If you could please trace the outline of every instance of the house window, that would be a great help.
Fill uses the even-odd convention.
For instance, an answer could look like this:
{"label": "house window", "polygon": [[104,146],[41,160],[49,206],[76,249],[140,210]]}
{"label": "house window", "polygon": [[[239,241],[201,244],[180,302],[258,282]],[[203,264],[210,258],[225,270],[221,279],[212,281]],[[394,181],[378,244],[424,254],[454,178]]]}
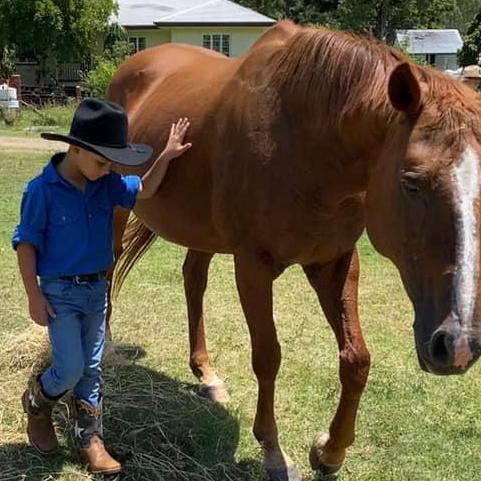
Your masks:
{"label": "house window", "polygon": [[132,48],[132,53],[136,53],[146,48],[146,38],[144,37],[129,37],[129,42]]}
{"label": "house window", "polygon": [[227,56],[230,56],[231,52],[231,36],[228,34],[203,34],[203,47],[222,53]]}

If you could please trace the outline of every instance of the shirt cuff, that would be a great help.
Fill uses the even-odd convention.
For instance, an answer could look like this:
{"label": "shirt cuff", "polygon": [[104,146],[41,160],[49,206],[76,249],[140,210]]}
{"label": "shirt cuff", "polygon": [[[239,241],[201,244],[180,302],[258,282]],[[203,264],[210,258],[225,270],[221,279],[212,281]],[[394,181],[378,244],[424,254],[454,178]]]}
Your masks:
{"label": "shirt cuff", "polygon": [[15,230],[12,237],[12,246],[15,251],[19,244],[23,242],[30,244],[34,246],[38,252],[42,252],[43,248],[43,232],[33,227],[26,225],[18,225]]}

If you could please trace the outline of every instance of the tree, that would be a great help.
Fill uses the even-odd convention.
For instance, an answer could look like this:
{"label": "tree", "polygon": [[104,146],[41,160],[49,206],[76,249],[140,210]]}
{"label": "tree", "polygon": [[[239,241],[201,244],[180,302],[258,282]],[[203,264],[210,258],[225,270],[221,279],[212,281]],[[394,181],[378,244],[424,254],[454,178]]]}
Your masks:
{"label": "tree", "polygon": [[471,24],[477,13],[481,11],[481,0],[457,0],[456,4],[456,8],[446,14],[445,25],[448,28],[456,28],[460,30],[461,34],[466,34]]}
{"label": "tree", "polygon": [[357,0],[340,0],[338,8],[334,15],[335,21],[340,28],[372,33],[378,38],[393,42],[396,29],[419,28],[439,28],[444,27],[448,16],[457,8],[457,0],[368,0],[361,2]]}
{"label": "tree", "polygon": [[238,3],[253,9],[273,18],[277,19],[288,18],[301,23],[317,23],[326,21],[325,13],[332,10],[336,9],[340,0],[238,0]]}
{"label": "tree", "polygon": [[57,61],[81,61],[88,60],[98,47],[98,41],[101,34],[105,32],[110,16],[116,11],[116,0],[0,0],[0,49],[7,47],[16,49],[18,54],[33,57],[39,60],[43,74]]}
{"label": "tree", "polygon": [[465,19],[477,4],[481,4],[481,0],[331,0],[239,0],[243,5],[253,8],[276,19],[289,18],[301,23],[320,23],[344,29],[370,33],[381,39],[393,43],[395,35],[395,30],[401,28],[439,28],[447,26],[454,27],[458,24],[464,25]]}
{"label": "tree", "polygon": [[476,16],[472,22],[468,30],[464,40],[464,44],[459,54],[459,61],[461,66],[465,66],[477,63],[479,55],[481,52],[481,10]]}

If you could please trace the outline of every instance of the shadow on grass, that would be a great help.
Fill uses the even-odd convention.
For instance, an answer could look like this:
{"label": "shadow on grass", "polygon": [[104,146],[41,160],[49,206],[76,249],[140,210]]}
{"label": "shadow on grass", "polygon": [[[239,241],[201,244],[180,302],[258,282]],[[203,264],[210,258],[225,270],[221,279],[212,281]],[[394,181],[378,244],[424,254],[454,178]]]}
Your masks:
{"label": "shadow on grass", "polygon": [[[105,440],[111,451],[125,465],[120,479],[127,481],[231,481],[248,481],[262,479],[260,462],[250,459],[236,462],[234,456],[239,440],[239,424],[237,419],[221,406],[213,405],[195,394],[193,385],[181,383],[163,374],[137,364],[136,360],[144,355],[142,350],[134,346],[119,345],[106,358],[104,369],[105,386],[104,419]],[[73,480],[86,479],[79,466],[71,434],[72,430],[68,414],[68,403],[63,403],[57,411],[55,418],[61,438],[61,451],[54,456],[43,457],[27,444],[0,445],[0,480],[5,481],[16,480],[41,481],[47,479],[56,479],[56,473],[63,473],[64,479]]]}

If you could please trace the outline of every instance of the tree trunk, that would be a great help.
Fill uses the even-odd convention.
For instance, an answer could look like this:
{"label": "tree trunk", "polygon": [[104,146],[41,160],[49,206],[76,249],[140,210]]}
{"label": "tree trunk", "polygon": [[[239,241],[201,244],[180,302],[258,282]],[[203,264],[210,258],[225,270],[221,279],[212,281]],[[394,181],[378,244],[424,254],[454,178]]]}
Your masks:
{"label": "tree trunk", "polygon": [[376,26],[374,31],[374,35],[381,40],[385,40],[387,35],[388,23],[390,3],[390,0],[381,0],[378,7],[377,17],[376,22]]}
{"label": "tree trunk", "polygon": [[292,5],[292,0],[285,0],[285,16],[286,18],[290,18],[291,9]]}

